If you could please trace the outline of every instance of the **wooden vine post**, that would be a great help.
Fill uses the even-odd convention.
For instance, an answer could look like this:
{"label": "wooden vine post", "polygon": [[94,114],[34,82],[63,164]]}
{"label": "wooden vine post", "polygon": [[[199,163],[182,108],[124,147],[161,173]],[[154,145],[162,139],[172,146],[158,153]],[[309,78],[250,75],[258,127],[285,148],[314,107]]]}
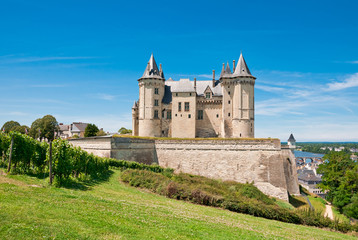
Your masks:
{"label": "wooden vine post", "polygon": [[52,184],[52,140],[50,140],[49,145],[49,182],[51,186]]}
{"label": "wooden vine post", "polygon": [[9,155],[9,159],[7,171],[9,174],[11,167],[12,153],[13,151],[14,137],[12,134],[11,140],[10,151]]}

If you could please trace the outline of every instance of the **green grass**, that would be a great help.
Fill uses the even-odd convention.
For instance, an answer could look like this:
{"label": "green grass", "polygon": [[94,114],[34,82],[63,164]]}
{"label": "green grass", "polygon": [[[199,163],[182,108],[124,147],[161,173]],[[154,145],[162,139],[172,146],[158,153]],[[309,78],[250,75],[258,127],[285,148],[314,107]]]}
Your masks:
{"label": "green grass", "polygon": [[131,187],[120,182],[120,170],[114,170],[108,181],[103,181],[96,184],[88,184],[86,190],[80,190],[76,187],[60,188],[48,186],[47,179],[40,179],[24,175],[0,176],[0,239],[139,239],[357,239],[353,236],[306,226],[291,224],[249,216],[211,207],[207,207],[170,199]]}
{"label": "green grass", "polygon": [[311,203],[315,210],[321,212],[323,214],[325,213],[326,205],[325,207],[326,203],[325,200],[319,197],[309,196],[308,197]]}
{"label": "green grass", "polygon": [[334,218],[337,219],[341,222],[349,222],[349,218],[345,216],[346,215],[340,213],[336,207],[332,206],[332,210]]}

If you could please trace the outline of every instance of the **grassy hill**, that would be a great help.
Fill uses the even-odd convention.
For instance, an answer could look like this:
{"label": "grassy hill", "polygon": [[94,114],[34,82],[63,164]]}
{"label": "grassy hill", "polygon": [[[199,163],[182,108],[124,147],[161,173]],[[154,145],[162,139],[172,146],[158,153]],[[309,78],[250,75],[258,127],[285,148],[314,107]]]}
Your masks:
{"label": "grassy hill", "polygon": [[78,185],[74,188],[58,188],[48,186],[47,180],[23,175],[0,176],[0,239],[139,239],[356,239],[354,236],[307,226],[290,224],[236,213],[225,210],[193,204],[187,202],[174,200],[128,186],[120,182],[120,171],[114,169],[107,181],[99,182],[95,184],[91,183],[85,186]]}

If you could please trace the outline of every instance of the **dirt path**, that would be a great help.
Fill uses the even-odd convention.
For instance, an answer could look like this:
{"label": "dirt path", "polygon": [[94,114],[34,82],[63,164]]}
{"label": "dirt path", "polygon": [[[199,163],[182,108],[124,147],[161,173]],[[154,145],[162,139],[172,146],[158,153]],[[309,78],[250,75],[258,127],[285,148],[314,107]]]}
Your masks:
{"label": "dirt path", "polygon": [[325,212],[324,216],[329,218],[333,220],[334,219],[331,205],[328,205],[327,203]]}

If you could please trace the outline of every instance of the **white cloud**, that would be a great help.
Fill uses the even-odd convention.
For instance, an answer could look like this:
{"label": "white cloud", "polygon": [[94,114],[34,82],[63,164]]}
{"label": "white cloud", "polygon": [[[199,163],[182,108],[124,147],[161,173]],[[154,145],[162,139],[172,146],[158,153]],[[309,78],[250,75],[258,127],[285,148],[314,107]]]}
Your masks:
{"label": "white cloud", "polygon": [[279,92],[286,91],[286,89],[284,88],[279,87],[275,87],[263,85],[256,85],[255,88],[258,89],[268,92]]}
{"label": "white cloud", "polygon": [[105,94],[98,94],[97,97],[99,99],[110,101],[114,100],[116,97],[115,95]]}
{"label": "white cloud", "polygon": [[354,73],[356,74],[351,75],[347,78],[340,82],[329,83],[327,91],[335,91],[344,89],[354,87],[358,87],[358,73]]}
{"label": "white cloud", "polygon": [[59,88],[66,87],[69,85],[63,84],[41,84],[37,85],[31,85],[28,87],[37,88]]}
{"label": "white cloud", "polygon": [[58,57],[60,56],[52,57],[20,57],[14,58],[7,56],[3,56],[1,57],[0,58],[0,63],[24,63],[35,62],[54,61],[75,60],[88,59],[92,59],[96,57],[76,56],[78,57]]}
{"label": "white cloud", "polygon": [[28,115],[27,113],[23,112],[15,111],[11,111],[13,112],[4,112],[0,113],[0,115],[5,116],[24,116]]}

